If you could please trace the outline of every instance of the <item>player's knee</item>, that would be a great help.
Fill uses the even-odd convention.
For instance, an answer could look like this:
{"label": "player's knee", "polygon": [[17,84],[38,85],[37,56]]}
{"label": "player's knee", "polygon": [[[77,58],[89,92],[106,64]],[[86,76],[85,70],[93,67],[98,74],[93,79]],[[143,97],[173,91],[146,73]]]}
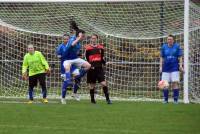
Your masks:
{"label": "player's knee", "polygon": [[91,64],[89,62],[88,64],[88,69],[92,68],[91,67]]}
{"label": "player's knee", "polygon": [[95,84],[90,84],[90,89],[94,89],[95,88]]}
{"label": "player's knee", "polygon": [[70,70],[71,65],[69,63],[68,65],[65,65],[64,69],[65,67],[65,72],[69,72]]}
{"label": "player's knee", "polygon": [[176,82],[172,82],[172,88],[175,89],[179,87],[179,82],[177,80]]}
{"label": "player's knee", "polygon": [[74,70],[72,73],[73,77],[77,77],[76,76],[80,75],[80,73],[78,69]]}
{"label": "player's knee", "polygon": [[84,66],[86,69],[87,70],[89,70],[91,68],[91,64],[87,62],[86,63],[85,61]]}
{"label": "player's knee", "polygon": [[102,87],[108,86],[106,84],[106,81],[102,81],[101,83]]}

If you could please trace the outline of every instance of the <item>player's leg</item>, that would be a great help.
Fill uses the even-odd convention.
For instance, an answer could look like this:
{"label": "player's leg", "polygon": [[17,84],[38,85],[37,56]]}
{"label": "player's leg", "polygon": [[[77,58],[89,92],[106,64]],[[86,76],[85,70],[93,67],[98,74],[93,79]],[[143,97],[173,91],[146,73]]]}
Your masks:
{"label": "player's leg", "polygon": [[36,75],[32,76],[29,76],[29,88],[28,92],[29,96],[29,102],[27,103],[32,103],[33,101],[33,90],[34,88],[37,84],[37,79]]}
{"label": "player's leg", "polygon": [[95,92],[95,85],[97,84],[93,83],[88,84],[90,85],[90,93],[91,103],[96,104],[95,95],[94,96]]}
{"label": "player's leg", "polygon": [[177,70],[176,72],[172,72],[171,74],[172,82],[172,87],[173,91],[174,103],[177,104],[178,103],[179,93],[179,82],[180,80],[179,73]]}
{"label": "player's leg", "polygon": [[95,98],[94,93],[95,95],[95,88],[96,78],[95,74],[94,69],[90,69],[87,74],[87,83],[89,84],[90,94],[91,99],[91,103],[96,104]]}
{"label": "player's leg", "polygon": [[65,69],[63,65],[63,62],[61,62],[60,67],[61,79],[64,80],[66,79],[65,74]]}
{"label": "player's leg", "polygon": [[112,104],[112,103],[109,97],[109,93],[107,85],[105,79],[105,74],[103,70],[104,69],[99,69],[99,71],[98,69],[96,73],[97,77],[96,75],[98,81],[101,85],[103,89],[104,94],[106,98],[106,100],[108,104]]}
{"label": "player's leg", "polygon": [[66,60],[68,61],[64,61],[63,65],[65,69],[65,78],[62,85],[62,91],[61,95],[62,93],[61,102],[62,104],[66,104],[66,100],[65,100],[67,89],[68,86],[71,85],[71,74],[70,70],[71,66],[71,61],[69,60],[70,61]]}
{"label": "player's leg", "polygon": [[80,101],[80,98],[78,94],[77,93],[78,90],[80,86],[80,82],[82,82],[80,80],[82,79],[78,79],[76,78],[75,77],[79,75],[79,69],[75,68],[76,69],[72,70],[72,74],[74,78],[76,79],[73,80],[75,81],[73,85],[73,93],[72,97],[73,97],[78,101]]}
{"label": "player's leg", "polygon": [[76,75],[76,79],[79,79],[85,75],[90,68],[91,66],[91,64],[84,60],[80,58],[78,58],[74,60],[73,64],[79,68],[80,68],[80,73],[77,77]]}
{"label": "player's leg", "polygon": [[40,73],[42,74],[38,74],[38,78],[40,86],[41,86],[43,98],[42,102],[44,103],[48,103],[47,97],[47,93],[46,82],[46,74],[44,73]]}
{"label": "player's leg", "polygon": [[79,69],[76,68],[71,71],[73,72],[71,72],[75,82],[73,86],[73,93],[75,93],[76,94],[78,89],[79,89],[80,84],[81,80],[76,78],[76,76],[78,76],[80,74]]}
{"label": "player's leg", "polygon": [[[168,99],[169,89],[168,88],[164,88],[163,91],[163,97],[164,99],[163,103],[168,103]],[[164,72],[162,72],[162,78],[160,79],[165,80],[169,82],[170,82],[170,73]]]}

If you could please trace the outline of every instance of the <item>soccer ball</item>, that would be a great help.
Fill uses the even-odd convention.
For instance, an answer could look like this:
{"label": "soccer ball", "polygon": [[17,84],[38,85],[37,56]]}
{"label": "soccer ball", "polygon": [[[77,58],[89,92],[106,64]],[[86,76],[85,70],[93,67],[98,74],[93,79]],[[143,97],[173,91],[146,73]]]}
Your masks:
{"label": "soccer ball", "polygon": [[158,87],[160,89],[168,88],[169,86],[169,85],[168,81],[164,80],[161,80],[160,82],[159,80]]}

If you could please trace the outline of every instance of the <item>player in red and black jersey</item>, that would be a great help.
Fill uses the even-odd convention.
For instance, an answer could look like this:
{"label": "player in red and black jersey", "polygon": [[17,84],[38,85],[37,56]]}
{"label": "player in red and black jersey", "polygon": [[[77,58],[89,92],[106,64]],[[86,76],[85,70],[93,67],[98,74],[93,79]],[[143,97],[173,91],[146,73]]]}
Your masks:
{"label": "player in red and black jersey", "polygon": [[91,37],[90,44],[86,45],[85,48],[85,55],[87,60],[91,65],[91,67],[87,74],[87,83],[90,84],[90,89],[91,103],[96,103],[94,96],[95,88],[96,84],[96,80],[97,81],[102,85],[104,94],[105,94],[106,100],[108,104],[111,104],[111,102],[109,98],[109,94],[107,85],[106,84],[105,77],[105,73],[103,69],[104,64],[105,66],[104,53],[104,48],[102,44],[98,44],[97,42],[98,36],[95,34],[94,33]]}

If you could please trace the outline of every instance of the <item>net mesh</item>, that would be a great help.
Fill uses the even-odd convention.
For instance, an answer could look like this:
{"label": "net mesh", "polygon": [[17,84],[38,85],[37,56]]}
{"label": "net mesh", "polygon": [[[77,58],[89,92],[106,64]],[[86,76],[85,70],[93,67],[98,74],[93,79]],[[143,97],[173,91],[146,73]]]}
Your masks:
{"label": "net mesh", "polygon": [[[75,3],[71,2],[61,3],[0,3],[0,33],[1,43],[0,50],[1,54],[0,59],[0,96],[5,97],[24,97],[27,93],[27,82],[21,80],[21,68],[23,57],[27,51],[27,45],[30,43],[34,44],[36,49],[40,51],[44,54],[52,68],[52,74],[47,79],[48,92],[49,96],[58,97],[60,94],[61,81],[59,70],[59,61],[55,54],[55,49],[62,40],[63,33],[69,32],[69,21],[72,19],[76,21],[80,28],[85,30],[88,36],[94,33],[100,34],[100,41],[105,45],[106,51],[106,78],[112,98],[129,99],[154,100],[158,100],[162,98],[162,94],[157,88],[157,83],[160,79],[159,68],[159,52],[161,44],[166,41],[166,35],[171,34],[176,35],[176,41],[180,43],[183,49],[184,2],[180,1],[130,2],[85,2]],[[191,60],[190,69],[189,81],[190,87],[190,99],[195,100],[199,100],[199,80],[199,55],[198,51],[200,47],[200,43],[199,39],[200,33],[200,7],[191,2],[190,9],[190,62]],[[79,94],[89,94],[84,79]],[[40,89],[38,88],[35,94],[36,96],[40,94]],[[82,42],[83,45],[87,44],[88,40]],[[99,88],[99,94],[103,93]],[[181,86],[182,84],[182,76],[181,78]]]}

